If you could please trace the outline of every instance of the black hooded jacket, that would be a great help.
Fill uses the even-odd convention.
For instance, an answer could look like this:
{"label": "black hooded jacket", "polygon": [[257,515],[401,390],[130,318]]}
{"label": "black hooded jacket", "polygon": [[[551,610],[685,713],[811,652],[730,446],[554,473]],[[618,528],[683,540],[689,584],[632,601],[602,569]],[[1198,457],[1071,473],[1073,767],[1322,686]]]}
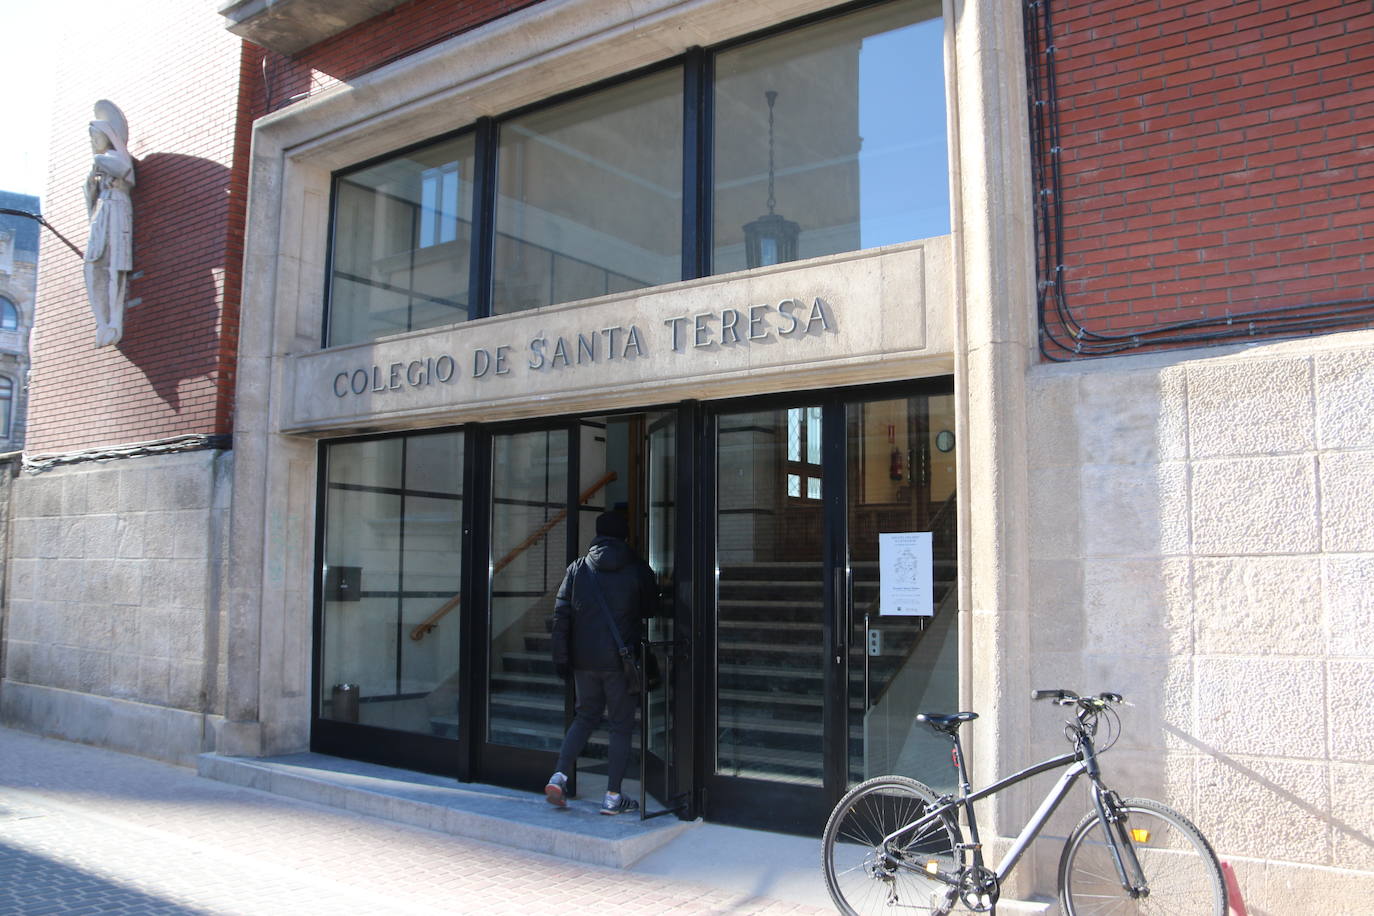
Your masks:
{"label": "black hooded jacket", "polygon": [[[599,535],[592,542],[585,557],[576,561],[569,567],[556,596],[552,636],[552,653],[554,664],[567,664],[579,670],[617,670],[621,667],[617,647],[594,589],[597,584],[616,623],[625,646],[633,650],[641,636],[641,620],[655,613],[657,602],[657,587],[651,568],[622,539]],[[596,583],[590,580],[595,569]]]}

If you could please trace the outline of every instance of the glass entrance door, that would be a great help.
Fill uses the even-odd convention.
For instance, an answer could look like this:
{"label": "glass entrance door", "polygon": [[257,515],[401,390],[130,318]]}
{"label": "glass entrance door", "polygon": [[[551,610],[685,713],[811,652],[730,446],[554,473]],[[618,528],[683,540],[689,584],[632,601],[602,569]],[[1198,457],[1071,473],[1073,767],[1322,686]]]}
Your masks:
{"label": "glass entrance door", "polygon": [[949,764],[949,743],[913,718],[920,712],[952,712],[958,709],[956,606],[956,499],[953,395],[939,394],[845,404],[847,478],[850,482],[846,521],[849,580],[847,607],[849,637],[847,785],[888,773],[915,775],[941,792],[954,790],[954,770]]}
{"label": "glass entrance door", "polygon": [[957,704],[954,402],[947,385],[893,397],[861,397],[838,392],[770,409],[721,410],[710,425],[714,464],[711,506],[715,582],[712,598],[713,683],[705,764],[707,819],[808,834],[819,833],[829,808],[852,783],[883,773],[919,773],[928,780],[947,773],[947,746],[932,740],[913,722],[917,712],[953,710]]}
{"label": "glass entrance door", "polygon": [[573,431],[566,426],[491,435],[491,457],[487,608],[485,616],[485,689],[482,704],[482,738],[478,778],[532,784],[547,776],[563,735],[566,719],[564,686],[552,668],[547,623],[553,610],[553,600],[569,562]]}
{"label": "glass entrance door", "polygon": [[827,729],[826,699],[835,683],[831,649],[832,590],[827,589],[825,500],[830,482],[823,458],[823,409],[818,403],[720,414],[714,423],[715,459],[714,723],[709,748],[709,816],[742,824],[805,831],[825,807]]}
{"label": "glass entrance door", "polygon": [[[552,662],[550,629],[555,597],[570,562],[586,553],[594,537],[596,516],[603,512],[621,513],[627,521],[630,547],[650,564],[660,590],[660,612],[644,622],[644,635],[651,640],[665,674],[672,671],[672,646],[677,627],[674,593],[679,546],[677,420],[675,411],[585,417],[548,427],[492,432],[490,442],[489,586],[483,636],[485,685],[482,701],[482,738],[475,778],[518,786],[542,785],[554,763],[573,710],[573,687],[557,678]],[[672,684],[666,679],[646,697],[645,741],[636,730],[625,791],[639,793],[640,745],[648,746],[649,791],[665,805],[676,783]],[[577,762],[574,787],[585,798],[601,791],[606,781],[607,737],[603,729],[594,734]]]}

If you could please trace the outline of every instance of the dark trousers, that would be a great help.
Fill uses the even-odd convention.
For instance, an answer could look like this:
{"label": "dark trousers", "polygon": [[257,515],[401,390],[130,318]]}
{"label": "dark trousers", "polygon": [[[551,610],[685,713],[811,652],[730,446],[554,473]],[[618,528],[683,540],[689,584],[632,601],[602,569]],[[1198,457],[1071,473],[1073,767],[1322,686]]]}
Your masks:
{"label": "dark trousers", "polygon": [[599,724],[604,709],[609,725],[608,791],[619,793],[628,761],[638,697],[628,693],[625,676],[622,671],[575,670],[576,713],[563,742],[556,767],[557,771],[567,773],[576,761],[590,736]]}

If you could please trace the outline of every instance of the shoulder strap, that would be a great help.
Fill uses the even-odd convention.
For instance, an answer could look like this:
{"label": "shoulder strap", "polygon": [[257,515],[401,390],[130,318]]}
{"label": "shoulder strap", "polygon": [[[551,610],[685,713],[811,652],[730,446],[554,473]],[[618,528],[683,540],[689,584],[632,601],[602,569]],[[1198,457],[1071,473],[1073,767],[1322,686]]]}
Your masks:
{"label": "shoulder strap", "polygon": [[619,654],[623,656],[628,655],[628,650],[624,644],[623,640],[602,592],[599,583],[596,570],[587,562],[584,566],[588,574],[594,596],[603,612],[605,620],[615,641]]}

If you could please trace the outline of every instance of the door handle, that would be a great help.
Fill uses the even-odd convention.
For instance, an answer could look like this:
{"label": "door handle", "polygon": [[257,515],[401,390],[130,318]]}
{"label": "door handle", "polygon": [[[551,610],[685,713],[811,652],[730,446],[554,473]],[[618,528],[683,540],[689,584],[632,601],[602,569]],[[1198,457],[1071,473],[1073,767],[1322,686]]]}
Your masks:
{"label": "door handle", "polygon": [[849,624],[848,592],[847,583],[848,567],[837,565],[834,573],[833,604],[833,643],[835,652],[834,663],[838,666],[842,665],[846,651],[847,636]]}

